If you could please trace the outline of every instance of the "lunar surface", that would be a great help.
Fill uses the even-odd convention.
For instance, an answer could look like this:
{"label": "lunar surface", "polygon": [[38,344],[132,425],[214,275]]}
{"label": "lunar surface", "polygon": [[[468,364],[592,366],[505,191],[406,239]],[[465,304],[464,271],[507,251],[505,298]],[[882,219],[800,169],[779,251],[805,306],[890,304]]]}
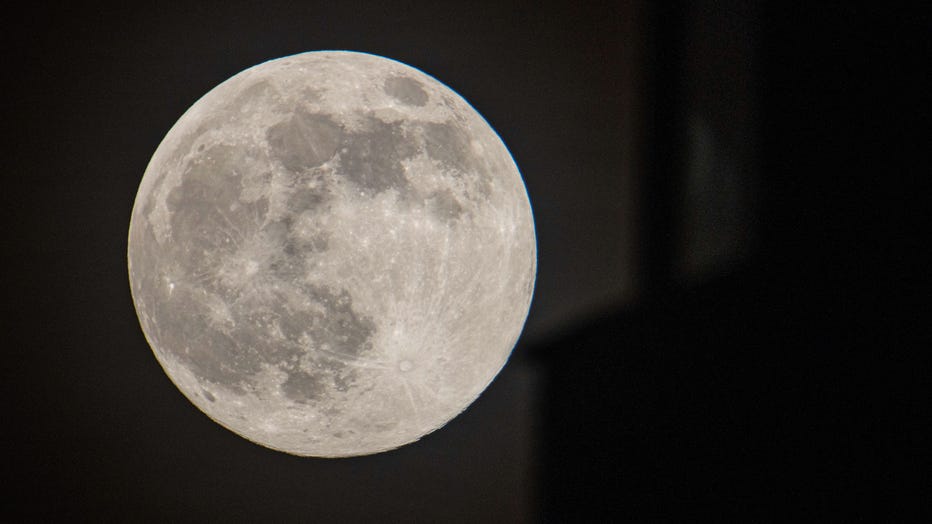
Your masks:
{"label": "lunar surface", "polygon": [[169,131],[148,165],[137,194],[129,229],[128,252],[130,285],[141,327],[163,369],[186,397],[217,423],[256,443],[296,455],[334,457],[370,454],[407,444],[444,425],[476,399],[506,363],[526,320],[536,274],[536,242],[531,209],[522,179],[506,147],[484,119],[456,93],[426,74],[393,60],[354,52],[311,52],[266,62],[235,75],[198,100]]}

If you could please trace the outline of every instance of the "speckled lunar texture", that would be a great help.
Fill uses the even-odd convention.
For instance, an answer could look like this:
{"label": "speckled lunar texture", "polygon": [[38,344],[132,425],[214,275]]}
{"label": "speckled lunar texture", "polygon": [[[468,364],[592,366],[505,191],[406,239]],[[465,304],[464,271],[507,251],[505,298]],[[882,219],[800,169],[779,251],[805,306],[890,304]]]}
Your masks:
{"label": "speckled lunar texture", "polygon": [[337,457],[375,453],[412,442],[449,421],[474,401],[504,365],[520,333],[529,308],[536,271],[536,244],[531,211],[523,182],[505,146],[491,128],[463,99],[434,79],[401,63],[367,54],[347,52],[313,52],[267,62],[240,73],[209,92],[182,116],[157,149],[140,184],[131,221],[128,250],[130,284],[141,326],[161,365],[180,390],[200,409],[227,428],[261,445],[299,455]]}

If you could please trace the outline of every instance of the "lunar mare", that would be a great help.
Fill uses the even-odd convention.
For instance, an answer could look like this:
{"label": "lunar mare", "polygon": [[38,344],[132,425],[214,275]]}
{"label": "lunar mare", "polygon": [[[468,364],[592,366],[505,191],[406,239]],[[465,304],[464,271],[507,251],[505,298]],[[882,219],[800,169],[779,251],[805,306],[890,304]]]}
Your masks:
{"label": "lunar mare", "polygon": [[161,366],[186,397],[211,418],[241,436],[265,446],[297,455],[333,457],[370,454],[410,443],[445,424],[472,403],[506,363],[528,314],[536,272],[536,242],[530,205],[521,176],[506,147],[484,119],[451,89],[416,69],[385,58],[354,52],[311,52],[270,61],[236,74],[199,99],[172,127],[152,157],[141,182],[131,218],[128,247],[130,286],[141,326]]}

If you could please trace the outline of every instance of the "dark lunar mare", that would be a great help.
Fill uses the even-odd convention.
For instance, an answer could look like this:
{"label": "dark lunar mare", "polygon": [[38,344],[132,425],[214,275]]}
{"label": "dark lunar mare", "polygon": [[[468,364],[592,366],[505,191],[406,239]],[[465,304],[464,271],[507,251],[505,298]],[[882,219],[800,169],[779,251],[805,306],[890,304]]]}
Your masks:
{"label": "dark lunar mare", "polygon": [[[307,284],[293,277],[300,274],[304,258],[316,247],[294,233],[291,220],[267,221],[268,203],[264,197],[250,203],[240,200],[244,177],[237,171],[254,151],[226,145],[216,145],[199,152],[184,171],[181,184],[170,192],[166,202],[171,219],[172,240],[159,249],[149,224],[134,230],[133,272],[137,277],[137,298],[149,317],[158,319],[158,326],[149,326],[159,340],[155,347],[169,354],[205,382],[217,384],[238,393],[254,390],[256,375],[268,364],[289,374],[282,391],[295,401],[309,402],[332,387],[345,391],[356,377],[350,362],[369,349],[376,324],[355,311],[349,293],[344,290]],[[327,204],[327,191],[302,189],[291,192],[288,205],[308,209]],[[220,278],[224,271],[246,270],[252,262],[254,273],[240,278]],[[320,239],[317,251],[326,249],[325,241]],[[167,293],[168,282],[175,284]]]}
{"label": "dark lunar mare", "polygon": [[289,119],[274,125],[267,130],[266,138],[274,157],[293,173],[319,166],[334,156],[342,140],[343,129],[327,115],[308,112],[299,108]]}
{"label": "dark lunar mare", "polygon": [[411,195],[411,188],[406,176],[402,161],[415,155],[417,151],[415,142],[409,137],[400,123],[387,123],[373,116],[365,116],[363,131],[347,135],[340,158],[341,164],[340,172],[369,197],[391,188],[396,189],[403,198]]}
{"label": "dark lunar mare", "polygon": [[407,105],[420,107],[426,105],[429,99],[428,95],[418,81],[412,78],[404,76],[393,76],[386,79],[383,86],[383,90],[388,94],[397,100]]}

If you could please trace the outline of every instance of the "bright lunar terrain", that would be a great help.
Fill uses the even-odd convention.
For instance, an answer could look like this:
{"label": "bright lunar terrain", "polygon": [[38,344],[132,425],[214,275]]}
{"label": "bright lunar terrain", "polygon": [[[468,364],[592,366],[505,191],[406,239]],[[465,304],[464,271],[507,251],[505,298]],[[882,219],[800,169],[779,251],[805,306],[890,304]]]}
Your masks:
{"label": "bright lunar terrain", "polygon": [[266,62],[235,75],[199,99],[168,132],[148,165],[137,194],[129,229],[128,256],[131,290],[142,329],[163,369],[186,397],[211,418],[241,436],[265,446],[297,455],[333,457],[371,454],[405,445],[444,425],[477,398],[507,361],[527,317],[536,275],[536,243],[532,214],[523,181],[506,147],[484,119],[456,93],[428,75],[395,61],[360,52],[309,52]]}

